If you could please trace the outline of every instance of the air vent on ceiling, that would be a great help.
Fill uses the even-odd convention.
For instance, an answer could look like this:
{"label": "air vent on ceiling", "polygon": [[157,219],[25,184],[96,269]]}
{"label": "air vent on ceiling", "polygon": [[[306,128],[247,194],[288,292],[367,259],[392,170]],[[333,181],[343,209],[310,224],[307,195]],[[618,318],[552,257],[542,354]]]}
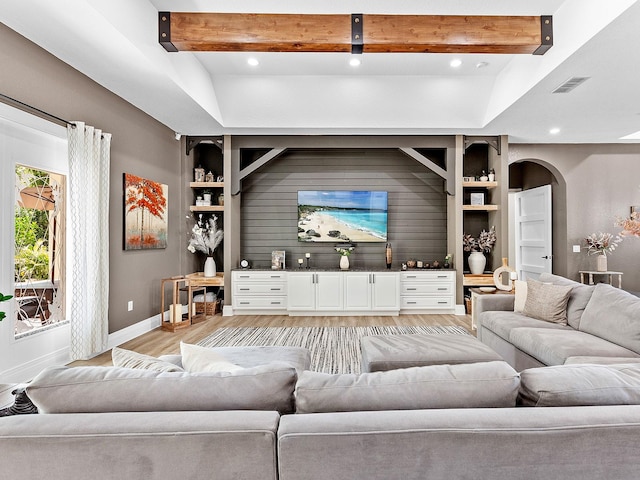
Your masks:
{"label": "air vent on ceiling", "polygon": [[567,93],[571,91],[583,83],[591,77],[571,77],[555,89],[554,89],[552,93]]}

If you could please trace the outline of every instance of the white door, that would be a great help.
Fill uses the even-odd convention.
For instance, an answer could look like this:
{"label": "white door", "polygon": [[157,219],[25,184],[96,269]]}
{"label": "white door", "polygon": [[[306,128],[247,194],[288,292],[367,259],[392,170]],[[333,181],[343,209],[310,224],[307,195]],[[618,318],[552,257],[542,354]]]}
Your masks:
{"label": "white door", "polygon": [[400,306],[399,302],[400,298],[400,277],[398,273],[390,272],[380,272],[372,274],[373,290],[373,310],[399,310]]}
{"label": "white door", "polygon": [[345,310],[371,310],[371,288],[370,283],[371,273],[367,272],[348,272],[344,274],[345,280]]}
{"label": "white door", "polygon": [[551,185],[544,186],[514,193],[515,262],[518,279],[525,280],[529,278],[537,279],[541,273],[552,271],[552,196]]}
{"label": "white door", "polygon": [[343,292],[343,276],[341,272],[320,272],[316,274],[316,290],[317,294],[316,301],[316,310],[331,310],[336,311],[344,309]]}
{"label": "white door", "polygon": [[287,276],[287,293],[288,301],[287,306],[288,310],[315,310],[316,300],[316,288],[315,279],[316,273],[310,272],[290,272]]}

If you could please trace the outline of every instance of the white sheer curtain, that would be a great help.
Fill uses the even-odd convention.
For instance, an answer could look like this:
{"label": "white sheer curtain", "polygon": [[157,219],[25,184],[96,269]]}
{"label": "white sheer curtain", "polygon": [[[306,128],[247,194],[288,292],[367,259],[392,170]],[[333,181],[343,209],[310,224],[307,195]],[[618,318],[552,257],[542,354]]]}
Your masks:
{"label": "white sheer curtain", "polygon": [[70,212],[68,230],[68,238],[71,243],[71,306],[70,317],[71,331],[70,356],[72,360],[87,359],[107,349],[108,331],[109,262],[109,224],[110,144],[111,136],[81,122],[68,126],[69,176],[69,196]]}

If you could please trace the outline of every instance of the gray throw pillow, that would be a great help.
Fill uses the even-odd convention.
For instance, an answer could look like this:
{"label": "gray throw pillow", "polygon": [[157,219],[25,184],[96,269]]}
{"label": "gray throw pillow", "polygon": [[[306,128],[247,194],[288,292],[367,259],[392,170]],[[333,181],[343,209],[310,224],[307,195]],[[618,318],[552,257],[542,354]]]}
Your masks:
{"label": "gray throw pillow", "polygon": [[522,314],[530,317],[554,323],[563,324],[567,325],[567,305],[570,293],[573,287],[549,284],[546,284],[535,280],[529,279],[527,282],[527,296]]}
{"label": "gray throw pillow", "polygon": [[301,374],[295,390],[297,413],[315,413],[330,412],[450,408],[514,407],[519,384],[519,374],[505,362],[499,361],[467,364],[445,365],[436,365],[359,374],[340,374],[336,375],[307,371]]}
{"label": "gray throw pillow", "polygon": [[578,406],[601,405],[640,405],[640,364],[601,365],[590,364],[554,366],[528,369],[521,372],[521,382],[518,403],[525,406]]}

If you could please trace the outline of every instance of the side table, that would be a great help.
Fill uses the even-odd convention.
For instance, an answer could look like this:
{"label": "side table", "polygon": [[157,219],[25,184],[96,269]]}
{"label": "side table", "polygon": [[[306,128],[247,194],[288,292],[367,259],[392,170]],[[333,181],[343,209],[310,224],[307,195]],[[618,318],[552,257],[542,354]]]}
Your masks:
{"label": "side table", "polygon": [[[161,279],[161,329],[173,332],[177,330],[191,326],[192,303],[191,300],[193,291],[189,290],[188,314],[186,318],[182,316],[182,305],[180,302],[180,292],[184,290],[188,285],[188,281],[183,275],[179,275],[168,278]],[[172,291],[170,307],[169,321],[165,321],[165,291],[167,282],[172,285]]]}
{"label": "side table", "polygon": [[187,285],[189,301],[189,305],[192,305],[193,301],[193,292],[197,291],[204,290],[204,300],[205,304],[204,313],[197,315],[192,315],[192,309],[189,307],[189,321],[192,323],[198,323],[206,319],[207,301],[206,288],[210,286],[223,287],[224,285],[224,273],[217,273],[216,277],[205,277],[203,271],[185,275],[185,280],[187,281]]}
{"label": "side table", "polygon": [[580,279],[581,283],[585,283],[585,275],[588,275],[588,285],[594,285],[594,276],[598,275],[607,276],[608,278],[608,283],[613,286],[613,276],[617,276],[618,288],[622,288],[622,278],[623,272],[611,271],[579,271],[580,275]]}
{"label": "side table", "polygon": [[475,305],[477,297],[480,295],[498,295],[502,294],[515,295],[515,290],[508,291],[497,289],[493,291],[484,291],[479,288],[470,288],[471,298],[471,314],[472,330],[476,330],[477,327],[476,322],[476,312],[477,310]]}

